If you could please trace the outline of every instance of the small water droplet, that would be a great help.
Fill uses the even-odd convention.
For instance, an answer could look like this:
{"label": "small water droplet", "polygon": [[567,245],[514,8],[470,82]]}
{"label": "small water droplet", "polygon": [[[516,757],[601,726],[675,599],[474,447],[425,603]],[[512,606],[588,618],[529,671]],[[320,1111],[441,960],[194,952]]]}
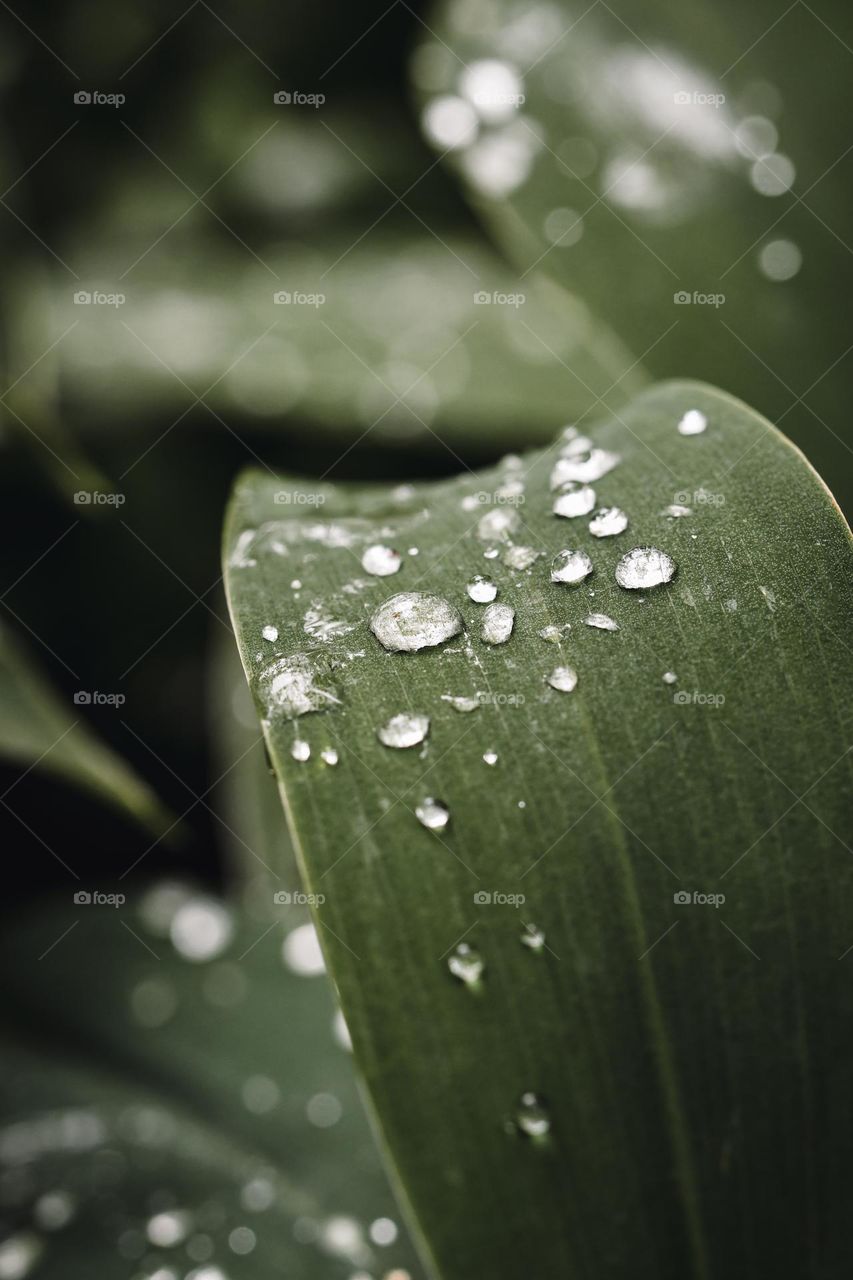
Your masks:
{"label": "small water droplet", "polygon": [[575,518],[589,514],[595,508],[596,496],[595,490],[591,486],[581,484],[577,482],[569,482],[561,490],[555,499],[552,508],[555,515],[566,518]]}
{"label": "small water droplet", "polygon": [[375,1219],[371,1224],[369,1230],[370,1239],[377,1245],[383,1247],[394,1243],[398,1235],[398,1227],[392,1219],[385,1217]]}
{"label": "small water droplet", "polygon": [[377,735],[380,741],[386,746],[399,749],[411,748],[422,743],[429,733],[430,721],[428,716],[405,713],[401,713],[390,718],[387,723],[377,730]]}
{"label": "small water droplet", "polygon": [[573,436],[564,436],[566,443],[560,448],[560,455],[570,457],[588,453],[593,449],[593,441],[585,435],[576,432]]}
{"label": "small water droplet", "polygon": [[554,668],[546,678],[546,682],[554,689],[561,692],[572,692],[578,683],[578,677],[574,669],[569,666],[559,666]]}
{"label": "small water droplet", "polygon": [[546,936],[543,930],[534,924],[528,923],[524,927],[520,936],[522,944],[535,952],[540,952],[544,949]]}
{"label": "small water droplet", "polygon": [[333,748],[327,747],[321,751],[321,758],[326,765],[331,766],[337,765],[339,760],[339,755],[337,750]]}
{"label": "small water droplet", "polygon": [[530,568],[540,556],[544,553],[528,546],[511,545],[505,549],[501,558],[503,564],[510,569],[518,571],[524,571]]}
{"label": "small water droplet", "polygon": [[480,954],[467,943],[461,942],[455,948],[449,957],[447,962],[448,968],[452,974],[467,985],[472,986],[478,982],[484,970],[484,962]]}
{"label": "small water droplet", "polygon": [[559,643],[562,639],[565,633],[571,629],[569,623],[566,623],[561,627],[551,624],[541,629],[538,633],[539,637],[550,643]]}
{"label": "small water droplet", "polygon": [[488,766],[493,766],[497,764],[499,758],[498,753],[492,750],[484,752],[482,759]]}
{"label": "small water droplet", "polygon": [[499,592],[497,586],[490,578],[480,575],[476,575],[466,584],[466,590],[470,599],[476,603],[487,604],[494,600]]}
{"label": "small water droplet", "polygon": [[293,579],[290,584],[292,590],[297,591],[302,588],[302,581],[298,579]]}
{"label": "small water droplet", "polygon": [[677,683],[677,675],[671,671],[667,671],[662,678],[665,683],[671,685]]}
{"label": "small water droplet", "polygon": [[232,916],[225,906],[211,897],[200,895],[190,898],[177,909],[170,925],[170,938],[175,950],[186,960],[201,963],[211,960],[226,949],[232,938],[234,926]]}
{"label": "small water droplet", "polygon": [[318,682],[321,678],[324,684],[328,684],[328,666],[303,654],[296,655],[275,660],[259,674],[258,683],[259,691],[266,706],[268,716],[281,714],[288,718],[294,718],[339,704],[339,700],[331,688],[320,687]]}
{"label": "small water droplet", "polygon": [[585,624],[591,627],[607,631],[614,632],[619,630],[619,624],[611,617],[605,614],[599,613],[590,613],[584,620]]}
{"label": "small water droplet", "polygon": [[668,554],[653,547],[636,547],[622,557],[616,567],[615,574],[617,583],[625,589],[636,590],[648,589],[669,582],[676,572],[676,564]]}
{"label": "small water droplet", "polygon": [[551,473],[550,486],[552,490],[562,489],[570,480],[586,484],[600,479],[618,465],[621,460],[619,454],[599,448],[594,449],[569,457],[563,456],[558,458]]}
{"label": "small water droplet", "polygon": [[415,813],[420,823],[425,827],[431,830],[442,830],[447,827],[450,819],[450,813],[448,807],[441,801],[431,797],[427,797],[416,806]]}
{"label": "small water droplet", "polygon": [[691,507],[677,503],[673,503],[662,510],[661,515],[673,518],[681,518],[694,514]]}
{"label": "small water droplet", "polygon": [[458,610],[443,597],[417,592],[405,592],[394,596],[384,602],[374,613],[370,621],[371,630],[383,646],[390,651],[413,652],[439,645],[462,630],[463,620]]}
{"label": "small water droplet", "polygon": [[517,512],[509,507],[497,507],[480,518],[477,527],[477,535],[480,540],[490,542],[507,540],[511,534],[517,530],[520,524],[520,518]]}
{"label": "small water droplet", "polygon": [[706,415],[700,411],[695,409],[691,409],[686,412],[679,421],[677,425],[678,432],[684,436],[691,436],[704,433],[708,425],[708,421]]}
{"label": "small water droplet", "polygon": [[597,510],[589,523],[589,531],[594,537],[602,538],[614,536],[623,532],[628,527],[628,518],[624,511],[617,507],[610,507]]}
{"label": "small water droplet", "polygon": [[460,713],[469,713],[478,709],[481,705],[479,698],[473,696],[441,694],[441,700],[446,702],[456,711]]}
{"label": "small water droplet", "polygon": [[305,924],[295,928],[285,937],[282,948],[282,956],[285,964],[293,972],[301,976],[316,976],[325,972],[325,965],[316,930],[312,924]]}
{"label": "small water droplet", "polygon": [[372,575],[382,577],[392,575],[400,569],[402,561],[400,553],[390,547],[380,544],[375,544],[366,548],[361,559],[361,564],[365,571]]}
{"label": "small water droplet", "polygon": [[291,754],[294,759],[299,762],[305,762],[310,758],[311,752],[311,748],[309,743],[302,739],[295,739],[291,747]]}
{"label": "small water droplet", "polygon": [[513,629],[515,614],[514,609],[510,605],[494,603],[488,606],[483,615],[482,638],[487,644],[496,645],[505,643],[509,638]]}
{"label": "small water droplet", "polygon": [[589,576],[593,571],[593,564],[588,554],[582,550],[563,549],[555,556],[552,562],[550,577],[551,582],[572,585],[579,583]]}
{"label": "small water droplet", "polygon": [[275,642],[278,638],[278,629],[272,625],[263,626],[262,635],[264,639],[270,642]]}
{"label": "small water droplet", "polygon": [[159,1248],[171,1248],[183,1242],[191,1230],[192,1220],[188,1212],[181,1210],[157,1213],[149,1219],[146,1225],[146,1234],[151,1244]]}
{"label": "small water droplet", "polygon": [[532,1092],[527,1092],[522,1095],[515,1116],[517,1126],[524,1133],[532,1138],[541,1138],[548,1134],[552,1125],[547,1108],[542,1099]]}
{"label": "small water droplet", "polygon": [[491,547],[486,549],[483,553],[484,558],[491,560],[497,558],[500,553],[498,547]]}

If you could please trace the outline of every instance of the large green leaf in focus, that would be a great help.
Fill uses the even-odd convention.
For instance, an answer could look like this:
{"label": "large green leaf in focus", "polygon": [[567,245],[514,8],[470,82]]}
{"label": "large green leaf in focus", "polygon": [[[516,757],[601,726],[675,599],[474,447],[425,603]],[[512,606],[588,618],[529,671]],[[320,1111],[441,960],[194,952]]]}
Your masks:
{"label": "large green leaf in focus", "polygon": [[[829,493],[805,460],[769,423],[729,396],[695,382],[662,383],[593,429],[594,446],[622,457],[595,485],[599,505],[624,509],[629,528],[613,538],[592,537],[586,519],[552,515],[551,468],[568,452],[586,468],[603,460],[574,436],[489,472],[408,490],[300,485],[251,472],[237,484],[225,531],[226,583],[238,638],[309,891],[325,895],[315,919],[392,1161],[442,1280],[530,1276],[651,1280],[846,1275],[850,1265],[849,1058],[853,881],[849,835],[850,535]],[[464,631],[422,652],[386,652],[368,625],[379,604],[404,591],[438,595],[462,615]],[[620,558],[634,547],[657,547],[676,562],[673,580],[650,590],[625,590],[613,577]],[[489,575],[516,616],[510,640],[493,646],[481,638],[485,608],[465,591],[474,575]],[[429,716],[424,745],[391,749],[376,736],[392,715]],[[586,551],[595,567],[582,586],[551,583],[551,560],[562,549]],[[374,543],[402,553],[397,573],[372,577],[360,561]],[[551,687],[549,674],[570,666],[578,676],[572,692]]]}
{"label": "large green leaf in focus", "polygon": [[853,257],[846,216],[853,186],[849,123],[853,102],[853,9],[837,0],[824,5],[656,0],[625,0],[589,5],[583,0],[555,0],[535,7],[521,0],[447,0],[431,16],[413,67],[424,119],[443,153],[455,119],[459,144],[448,155],[486,221],[528,281],[535,270],[558,279],[613,328],[657,376],[699,376],[742,396],[781,424],[830,480],[843,506],[853,501],[853,481],[844,412],[853,387],[850,325],[840,303],[853,286]]}
{"label": "large green leaf in focus", "polygon": [[0,631],[0,757],[28,770],[37,767],[81,787],[148,827],[159,835],[175,829],[175,821],[148,786],[109,748],[100,742],[86,725],[82,705],[91,699],[91,692],[80,691],[81,705],[65,705],[44,680],[18,641],[4,626]]}
{"label": "large green leaf in focus", "polygon": [[[4,1273],[46,1280],[73,1275],[131,1277],[196,1274],[251,1280],[283,1274],[296,1280],[348,1280],[356,1272],[405,1267],[415,1280],[420,1274],[396,1212],[357,1091],[345,1035],[308,926],[295,929],[290,907],[279,905],[275,924],[252,922],[191,887],[161,882],[117,906],[58,901],[5,925],[0,950],[7,981],[4,994],[0,1155],[4,1177]],[[13,1270],[12,1260],[37,1257],[31,1270]],[[379,1244],[369,1231],[378,1219],[385,1227]]]}

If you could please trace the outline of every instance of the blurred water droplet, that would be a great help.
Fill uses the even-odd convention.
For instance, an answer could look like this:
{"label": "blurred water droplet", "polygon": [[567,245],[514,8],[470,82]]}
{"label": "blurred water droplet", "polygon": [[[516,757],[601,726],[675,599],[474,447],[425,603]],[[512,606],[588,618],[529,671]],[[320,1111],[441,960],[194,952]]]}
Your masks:
{"label": "blurred water droplet", "polygon": [[5,1280],[24,1280],[32,1271],[43,1249],[42,1241],[32,1233],[22,1233],[9,1237],[0,1244],[0,1279]]}
{"label": "blurred water droplet", "polygon": [[565,633],[571,629],[570,624],[566,623],[561,627],[551,624],[541,629],[538,634],[542,639],[550,643],[559,643],[562,639]]}
{"label": "blurred water droplet", "polygon": [[499,758],[498,753],[492,750],[484,752],[482,759],[488,766],[493,766],[497,764]]}
{"label": "blurred water droplet", "polygon": [[312,1096],[306,1105],[306,1116],[311,1124],[319,1128],[330,1128],[337,1124],[343,1114],[343,1108],[338,1098],[332,1094],[321,1092]]}
{"label": "blurred water droplet", "polygon": [[364,570],[372,575],[382,577],[392,575],[400,569],[403,557],[395,550],[382,544],[376,544],[368,547],[364,552],[361,559],[361,563]]}
{"label": "blurred water droplet", "polygon": [[520,939],[523,945],[536,952],[540,952],[544,949],[546,937],[544,931],[539,927],[531,923],[527,923],[521,932]]}
{"label": "blurred water droplet", "polygon": [[156,1214],[149,1219],[146,1225],[146,1234],[151,1244],[159,1248],[171,1248],[181,1243],[187,1238],[192,1226],[192,1219],[189,1213],[183,1210],[173,1210]]}
{"label": "blurred water droplet", "polygon": [[473,985],[478,982],[484,970],[484,962],[480,954],[468,944],[461,941],[455,948],[449,957],[447,962],[448,968],[452,975],[468,985]]}
{"label": "blurred water droplet", "polygon": [[456,711],[460,713],[469,713],[478,710],[481,705],[479,698],[472,696],[441,694],[441,700],[446,702]]}
{"label": "blurred water droplet", "polygon": [[321,758],[327,766],[334,766],[338,764],[339,760],[339,752],[334,748],[328,747],[321,750]]}
{"label": "blurred water droplet", "polygon": [[441,801],[431,797],[427,797],[416,806],[415,813],[418,820],[423,826],[431,830],[443,830],[448,825],[450,818],[450,812],[446,805]]}
{"label": "blurred water droplet", "polygon": [[624,511],[617,507],[610,507],[597,510],[589,522],[589,531],[594,537],[602,538],[614,536],[623,532],[628,527],[628,518]]}
{"label": "blurred water droplet", "polygon": [[259,691],[269,716],[281,714],[288,718],[294,718],[339,704],[339,700],[331,688],[324,688],[317,682],[322,679],[325,685],[329,683],[327,666],[301,653],[276,660],[259,674]]}
{"label": "blurred water droplet", "polygon": [[514,509],[507,507],[498,507],[486,513],[477,524],[477,535],[480,540],[490,542],[507,540],[512,533],[516,532],[520,524],[520,518]]}
{"label": "blurred water droplet", "polygon": [[550,577],[551,582],[572,585],[579,583],[589,576],[593,571],[593,564],[588,554],[582,550],[575,550],[565,549],[556,554],[552,562]]}
{"label": "blurred water droplet", "polygon": [[572,692],[578,683],[578,677],[574,669],[568,666],[558,666],[552,670],[546,678],[546,682],[554,689],[561,692]]}
{"label": "blurred water droplet", "polygon": [[377,1245],[382,1247],[390,1245],[397,1239],[398,1231],[396,1223],[391,1218],[383,1217],[375,1220],[370,1224],[369,1234],[372,1241]]}
{"label": "blurred water droplet", "polygon": [[482,638],[487,644],[496,645],[505,643],[509,638],[513,630],[515,611],[510,605],[496,603],[488,606],[483,615],[482,632]]}
{"label": "blurred water droplet", "polygon": [[588,514],[594,509],[596,501],[596,493],[592,487],[575,482],[569,482],[559,493],[553,503],[553,512],[558,516],[566,518],[576,518]]}
{"label": "blurred water droplet", "polygon": [[596,447],[588,451],[572,456],[562,456],[558,458],[551,472],[550,483],[551,490],[560,489],[569,482],[573,481],[586,484],[600,479],[618,465],[621,460],[619,454]]}
{"label": "blurred water droplet", "polygon": [[294,759],[299,762],[305,762],[310,758],[311,752],[311,748],[309,743],[302,739],[295,739],[291,747],[291,754]]}
{"label": "blurred water droplet", "polygon": [[213,898],[199,896],[191,899],[179,907],[171,922],[170,937],[175,950],[185,959],[200,963],[208,961],[222,953],[230,943],[233,933],[233,921],[230,913],[225,906]]}
{"label": "blurred water droplet", "polygon": [[625,589],[636,590],[648,589],[669,582],[676,572],[676,564],[668,554],[653,547],[636,547],[622,557],[616,567],[615,574],[617,583]]}
{"label": "blurred water droplet", "polygon": [[229,1234],[228,1239],[229,1249],[238,1256],[245,1256],[251,1253],[256,1246],[257,1240],[256,1233],[246,1226],[235,1227]]}
{"label": "blurred water droplet", "polygon": [[519,1130],[533,1138],[543,1137],[550,1131],[551,1125],[550,1116],[544,1103],[534,1092],[526,1092],[521,1097],[515,1118]]}
{"label": "blurred water droplet", "polygon": [[593,613],[586,616],[584,620],[585,624],[593,628],[614,632],[619,630],[619,624],[611,617],[605,614],[599,613]]}
{"label": "blurred water droplet", "polygon": [[370,621],[371,630],[383,646],[390,651],[413,652],[439,645],[462,630],[463,620],[458,610],[443,597],[417,592],[406,592],[394,596],[384,602],[375,612]]}
{"label": "blurred water droplet", "polygon": [[663,509],[662,515],[673,518],[682,518],[693,514],[691,507],[680,504],[674,503]]}
{"label": "blurred water droplet", "polygon": [[502,564],[513,570],[524,571],[531,567],[540,556],[544,554],[543,552],[527,546],[512,545],[505,549],[501,558]]}
{"label": "blurred water droplet", "polygon": [[470,599],[476,603],[489,603],[496,598],[498,591],[497,585],[490,579],[481,575],[476,575],[466,584],[466,590]]}
{"label": "blurred water droplet", "polygon": [[60,1230],[72,1220],[76,1211],[76,1202],[68,1192],[63,1190],[56,1190],[44,1194],[39,1197],[34,1206],[33,1213],[36,1224],[46,1231]]}
{"label": "blurred water droplet", "polygon": [[668,671],[662,677],[664,682],[671,685],[677,682],[677,676],[674,672]]}
{"label": "blurred water droplet", "polygon": [[428,716],[405,713],[401,713],[390,718],[387,723],[377,730],[377,736],[384,745],[392,748],[403,749],[410,748],[423,742],[429,733],[430,721]]}
{"label": "blurred water droplet", "polygon": [[677,425],[677,429],[680,434],[684,436],[691,436],[704,433],[708,425],[708,421],[706,415],[702,412],[695,409],[691,409],[686,412],[679,421]]}
{"label": "blurred water droplet", "polygon": [[325,972],[325,964],[316,931],[313,925],[307,924],[297,927],[288,934],[284,940],[282,952],[284,962],[291,971],[302,976],[315,976]]}

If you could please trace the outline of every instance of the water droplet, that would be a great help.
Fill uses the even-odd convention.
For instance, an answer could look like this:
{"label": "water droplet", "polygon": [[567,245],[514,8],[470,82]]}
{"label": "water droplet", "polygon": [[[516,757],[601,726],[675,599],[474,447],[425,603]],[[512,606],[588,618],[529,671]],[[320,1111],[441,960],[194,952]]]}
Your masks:
{"label": "water droplet", "polygon": [[241,1089],[241,1096],[245,1107],[253,1114],[260,1115],[269,1113],[277,1106],[280,1100],[280,1090],[275,1081],[266,1075],[253,1075],[245,1080]]}
{"label": "water droplet", "polygon": [[331,766],[337,765],[339,760],[339,754],[337,750],[328,746],[321,751],[321,758],[326,765]]}
{"label": "water droplet", "polygon": [[270,642],[275,642],[278,638],[278,629],[272,625],[263,626],[262,635],[264,639]]}
{"label": "water droplet", "polygon": [[653,547],[636,547],[622,557],[616,567],[615,574],[617,583],[624,588],[634,590],[648,589],[669,582],[676,572],[676,564],[668,554]]}
{"label": "water droplet", "polygon": [[282,953],[284,962],[291,971],[302,976],[315,976],[325,972],[325,965],[316,930],[312,924],[305,924],[293,929],[284,939]]}
{"label": "water droplet", "polygon": [[398,1235],[398,1228],[394,1221],[386,1217],[381,1217],[372,1222],[369,1228],[369,1234],[372,1241],[379,1246],[387,1246],[394,1243]]}
{"label": "water droplet", "polygon": [[664,508],[661,514],[668,517],[675,518],[681,518],[694,514],[691,507],[675,503]]}
{"label": "water droplet", "polygon": [[170,934],[172,945],[183,958],[195,962],[206,962],[223,952],[231,941],[233,930],[233,920],[226,907],[213,898],[198,896],[192,898],[180,906],[171,921]]}
{"label": "water droplet", "polygon": [[595,508],[596,498],[595,490],[591,486],[581,484],[577,482],[569,482],[559,493],[553,503],[553,513],[558,516],[566,518],[575,518],[589,514]]}
{"label": "water droplet", "polygon": [[784,282],[793,278],[802,266],[802,253],[796,244],[787,239],[772,240],[761,249],[759,257],[760,269],[766,277],[775,282]]}
{"label": "water droplet", "polygon": [[472,105],[483,122],[493,125],[503,123],[512,118],[524,98],[522,81],[516,69],[506,61],[490,58],[474,60],[467,64],[459,80],[460,92]]}
{"label": "water droplet", "polygon": [[572,585],[579,583],[589,576],[593,571],[593,565],[589,556],[585,551],[564,549],[557,554],[552,562],[550,577],[551,582]]}
{"label": "water droplet", "polygon": [[312,1096],[306,1105],[306,1115],[310,1123],[319,1128],[331,1128],[338,1122],[343,1114],[343,1108],[339,1100],[335,1095],[321,1092]]}
{"label": "water droplet", "polygon": [[422,112],[422,126],[429,140],[443,151],[459,149],[469,146],[476,138],[479,126],[477,114],[471,104],[464,99],[453,95],[443,95],[433,99]]}
{"label": "water droplet", "polygon": [[192,1225],[192,1219],[187,1211],[177,1210],[156,1214],[147,1221],[146,1228],[146,1234],[151,1244],[159,1248],[171,1248],[183,1242],[189,1233]]}
{"label": "water droplet", "polygon": [[563,637],[565,633],[571,629],[569,623],[565,623],[561,628],[552,624],[545,627],[538,632],[539,637],[550,643],[559,643]]}
{"label": "water droplet", "polygon": [[501,558],[503,564],[513,570],[524,571],[530,568],[540,556],[544,553],[533,548],[525,546],[513,545],[506,548]]}
{"label": "water droplet", "polygon": [[377,736],[384,745],[392,748],[403,749],[419,745],[428,735],[430,724],[430,718],[424,715],[416,715],[408,713],[401,713],[390,718],[387,723],[377,730]]}
{"label": "water droplet", "polygon": [[458,610],[443,597],[417,592],[406,592],[394,596],[384,602],[375,612],[370,621],[371,630],[383,646],[390,651],[413,652],[439,645],[463,630],[463,620]]}
{"label": "water droplet", "polygon": [[615,468],[621,460],[619,454],[599,448],[594,448],[573,456],[562,456],[558,458],[551,473],[550,486],[552,490],[561,489],[570,481],[585,483],[595,482]]}
{"label": "water droplet", "polygon": [[516,532],[520,524],[520,518],[514,509],[507,507],[497,507],[483,515],[477,525],[477,535],[480,540],[488,542],[503,541],[507,540],[512,533]]}
{"label": "water droplet", "polygon": [[471,696],[446,694],[441,696],[441,700],[446,702],[456,711],[460,713],[469,713],[478,709],[481,705],[479,698]]}
{"label": "water droplet", "polygon": [[724,609],[728,612],[735,612],[738,607],[738,603],[735,598],[731,598],[724,601],[723,604]]}
{"label": "water droplet", "polygon": [[366,572],[372,575],[382,577],[392,575],[400,569],[402,561],[400,553],[390,547],[380,544],[374,544],[365,549],[361,559],[362,566]]}
{"label": "water droplet", "polygon": [[328,667],[301,653],[276,660],[259,674],[259,690],[269,716],[278,713],[291,718],[325,709],[332,705],[339,705],[339,700],[331,688],[322,688],[317,683],[320,678],[328,685]]}
{"label": "water droplet", "polygon": [[480,575],[476,575],[466,584],[466,590],[470,599],[476,603],[489,603],[495,599],[498,593],[497,585],[490,578]]}
{"label": "water droplet", "polygon": [[311,748],[309,743],[302,739],[295,739],[291,747],[291,754],[294,759],[299,762],[305,762],[310,759],[311,753]]}
{"label": "water droplet", "polygon": [[45,1231],[60,1230],[70,1222],[76,1213],[76,1202],[69,1193],[63,1190],[57,1190],[48,1192],[40,1196],[34,1206],[33,1213],[36,1223]]}
{"label": "water droplet", "polygon": [[415,813],[420,823],[425,827],[431,830],[443,830],[448,825],[450,818],[450,812],[446,805],[441,801],[431,797],[427,797],[416,806]]}
{"label": "water droplet", "polygon": [[619,507],[610,507],[597,510],[589,523],[589,531],[594,537],[602,538],[614,536],[623,532],[628,527],[628,517]]}
{"label": "water droplet", "polygon": [[524,927],[520,936],[522,944],[535,952],[540,952],[544,949],[546,936],[543,930],[534,924],[528,923]]}
{"label": "water droplet", "polygon": [[301,589],[302,585],[301,580],[297,579],[293,579],[290,584],[291,589],[297,591]]}
{"label": "water droplet", "polygon": [[254,1249],[258,1240],[255,1234],[250,1228],[243,1226],[235,1227],[229,1234],[228,1243],[231,1251],[240,1256],[249,1255]]}
{"label": "water droplet", "polygon": [[667,671],[662,678],[665,683],[671,685],[677,683],[677,675],[671,671]]}
{"label": "water droplet", "polygon": [[551,1123],[547,1108],[542,1100],[534,1092],[527,1092],[522,1095],[515,1117],[518,1128],[524,1133],[533,1138],[544,1137],[550,1131]]}
{"label": "water droplet", "polygon": [[619,624],[611,617],[605,614],[599,613],[590,613],[584,620],[585,624],[593,628],[614,632],[619,630]]}
{"label": "water droplet", "polygon": [[677,425],[678,432],[684,436],[691,436],[701,434],[706,430],[708,423],[706,415],[700,411],[695,409],[691,409],[685,413],[679,421]]}
{"label": "water droplet", "polygon": [[795,166],[789,157],[779,152],[774,152],[756,159],[750,170],[750,180],[756,191],[765,196],[778,198],[791,188],[796,176]]}
{"label": "water droplet", "polygon": [[560,456],[569,457],[573,457],[590,452],[594,446],[592,440],[585,435],[578,433],[577,428],[568,428],[567,431],[571,430],[575,434],[569,435],[565,431],[562,438],[566,441],[560,450]]}
{"label": "water droplet", "polygon": [[493,646],[505,643],[509,638],[513,629],[515,614],[514,609],[510,605],[496,603],[488,606],[483,615],[482,634],[482,639]]}
{"label": "water droplet", "polygon": [[8,1237],[0,1245],[0,1276],[5,1280],[22,1280],[31,1273],[42,1251],[42,1242],[33,1233],[22,1233]]}
{"label": "water droplet", "polygon": [[482,759],[488,766],[493,766],[497,764],[499,758],[498,753],[492,750],[484,752]]}
{"label": "water droplet", "polygon": [[484,962],[480,954],[467,943],[461,942],[455,948],[449,957],[447,963],[451,973],[467,985],[473,985],[478,982],[484,970]]}
{"label": "water droplet", "polygon": [[546,678],[546,682],[554,689],[561,692],[572,692],[578,683],[578,677],[574,669],[568,666],[559,666],[554,668]]}
{"label": "water droplet", "polygon": [[489,559],[496,559],[500,554],[498,547],[491,547],[486,549],[483,553],[484,558]]}

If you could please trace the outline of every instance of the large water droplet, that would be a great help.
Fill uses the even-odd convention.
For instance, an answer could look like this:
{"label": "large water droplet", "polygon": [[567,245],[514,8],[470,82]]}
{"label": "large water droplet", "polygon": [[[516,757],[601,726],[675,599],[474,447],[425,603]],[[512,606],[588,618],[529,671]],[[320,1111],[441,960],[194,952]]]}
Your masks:
{"label": "large water droplet", "polygon": [[575,482],[569,482],[560,492],[555,499],[553,505],[553,514],[566,518],[574,518],[589,514],[594,509],[596,501],[596,493],[592,487]]}
{"label": "large water droplet", "polygon": [[686,412],[679,421],[677,425],[678,432],[684,436],[691,436],[701,434],[706,430],[708,423],[706,415],[697,409],[691,409]]}
{"label": "large water droplet", "polygon": [[584,620],[585,624],[593,628],[614,632],[619,630],[619,624],[611,617],[605,614],[599,613],[590,613]]}
{"label": "large water droplet", "polygon": [[623,532],[628,527],[628,518],[624,511],[617,507],[610,507],[597,510],[589,522],[589,531],[594,537],[602,538],[614,536]]}
{"label": "large water droplet", "polygon": [[441,801],[431,797],[427,797],[416,806],[415,814],[421,824],[431,830],[443,830],[448,825],[450,818],[449,808]]}
{"label": "large water droplet", "polygon": [[443,597],[417,592],[406,592],[391,597],[376,610],[370,621],[371,630],[383,646],[390,651],[414,652],[441,644],[462,630],[463,620],[458,610]]}
{"label": "large water droplet", "polygon": [[361,559],[361,563],[364,570],[372,575],[382,577],[392,575],[400,569],[402,558],[399,552],[387,546],[380,544],[374,544],[365,549]]}
{"label": "large water droplet", "polygon": [[505,643],[511,635],[514,623],[515,613],[514,609],[509,605],[496,603],[488,606],[483,615],[482,639],[493,646]]}
{"label": "large water droplet", "polygon": [[380,741],[388,747],[400,749],[408,748],[418,745],[423,742],[429,732],[430,720],[428,716],[406,713],[401,713],[390,718],[388,722],[377,730],[377,735]]}
{"label": "large water droplet", "polygon": [[498,591],[497,585],[490,578],[480,575],[476,575],[466,584],[466,590],[470,599],[476,603],[486,604],[496,599]]}
{"label": "large water droplet", "polygon": [[524,1133],[533,1138],[544,1137],[550,1131],[551,1121],[547,1108],[542,1099],[532,1092],[527,1092],[522,1095],[515,1116],[517,1126]]}
{"label": "large water droplet", "polygon": [[554,689],[561,692],[572,692],[578,683],[578,677],[574,669],[567,665],[555,667],[546,678],[546,682]]}
{"label": "large water droplet", "polygon": [[585,484],[597,481],[612,470],[621,460],[619,454],[599,448],[594,448],[586,452],[567,457],[563,456],[558,458],[551,473],[550,482],[551,490],[560,489],[570,481],[580,482]]}
{"label": "large water droplet", "polygon": [[478,982],[484,970],[484,962],[480,954],[467,943],[461,942],[455,948],[449,957],[447,963],[451,973],[467,985],[472,986]]}
{"label": "large water droplet", "polygon": [[294,759],[299,762],[305,762],[311,757],[311,748],[309,743],[302,739],[295,739],[291,747],[291,754]]}
{"label": "large water droplet", "polygon": [[624,588],[634,590],[648,589],[669,582],[676,572],[676,564],[668,554],[654,547],[636,547],[621,558],[616,567],[615,574],[617,583]]}
{"label": "large water droplet", "polygon": [[557,554],[552,562],[550,578],[552,582],[573,585],[582,581],[592,573],[593,565],[589,556],[584,550],[576,550],[564,549]]}

